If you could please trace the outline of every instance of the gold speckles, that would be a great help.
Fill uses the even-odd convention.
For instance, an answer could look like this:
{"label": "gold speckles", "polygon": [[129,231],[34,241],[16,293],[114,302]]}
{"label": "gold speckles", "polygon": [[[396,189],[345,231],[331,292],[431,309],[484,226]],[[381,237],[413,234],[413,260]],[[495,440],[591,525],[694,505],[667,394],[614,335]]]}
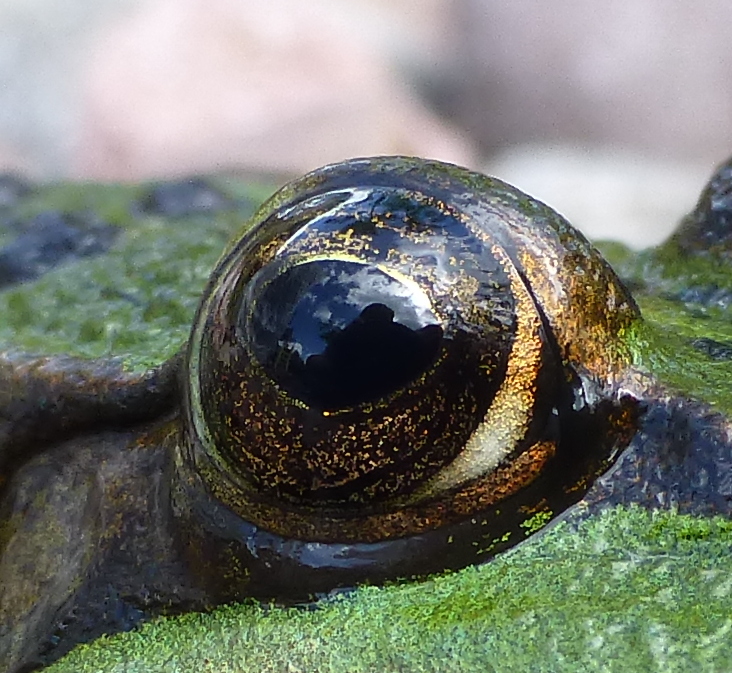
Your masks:
{"label": "gold speckles", "polygon": [[462,452],[450,465],[414,495],[421,498],[450,489],[490,472],[512,452],[525,434],[534,411],[537,377],[541,366],[545,340],[540,319],[532,300],[511,261],[499,248],[494,247],[493,252],[501,261],[509,275],[516,302],[517,328],[502,384],[482,421],[468,440]]}
{"label": "gold speckles", "polygon": [[[598,254],[556,214],[499,181],[433,162],[387,158],[334,165],[290,185],[259,214],[264,224],[252,228],[226,255],[203,302],[191,341],[189,406],[190,453],[208,492],[244,520],[281,537],[328,542],[375,542],[430,533],[461,522],[481,530],[469,543],[457,529],[441,536],[451,548],[498,548],[523,536],[518,522],[533,511],[537,525],[578,497],[607,462],[617,441],[626,440],[634,419],[593,408],[599,400],[614,405],[613,381],[629,362],[618,333],[638,315],[631,298]],[[422,352],[424,356],[400,378],[401,368]],[[502,528],[513,520],[514,535]]]}
{"label": "gold speckles", "polygon": [[[606,262],[596,253],[579,256],[575,253],[560,255],[563,251],[552,248],[551,252],[544,251],[538,256],[535,251],[523,250],[519,256],[533,293],[544,307],[548,319],[566,358],[573,363],[601,378],[611,379],[629,365],[630,355],[618,340],[619,332],[639,316],[636,306]],[[577,274],[578,267],[583,271]]]}

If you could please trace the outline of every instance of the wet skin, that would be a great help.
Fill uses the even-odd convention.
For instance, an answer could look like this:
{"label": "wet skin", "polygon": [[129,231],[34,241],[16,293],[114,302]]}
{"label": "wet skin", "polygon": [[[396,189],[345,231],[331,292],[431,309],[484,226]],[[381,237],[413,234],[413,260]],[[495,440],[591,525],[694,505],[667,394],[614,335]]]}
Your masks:
{"label": "wet skin", "polygon": [[[10,667],[34,660],[39,642],[50,642],[53,658],[76,642],[128,627],[149,614],[197,609],[251,595],[298,601],[339,586],[422,574],[485,560],[502,548],[498,540],[536,513],[552,516],[579,499],[641,424],[641,435],[649,430],[638,401],[659,394],[636,370],[621,335],[640,319],[633,300],[594,250],[552,211],[502,183],[440,165],[392,160],[334,167],[291,184],[256,216],[263,228],[236,241],[222,259],[201,304],[187,352],[144,376],[125,375],[109,362],[87,363],[57,357],[39,361],[8,354],[1,363],[3,432],[0,444],[4,481],[0,603],[5,630],[0,636]],[[329,313],[325,326],[314,318]]]}

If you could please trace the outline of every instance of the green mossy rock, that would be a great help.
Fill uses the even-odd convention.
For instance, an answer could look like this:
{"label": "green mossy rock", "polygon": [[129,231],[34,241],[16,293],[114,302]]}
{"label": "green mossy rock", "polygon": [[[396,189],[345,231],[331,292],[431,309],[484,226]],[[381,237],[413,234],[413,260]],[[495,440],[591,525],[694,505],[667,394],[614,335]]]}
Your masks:
{"label": "green mossy rock", "polygon": [[[578,523],[572,515],[487,565],[422,581],[380,588],[368,587],[320,603],[312,609],[286,609],[249,604],[223,607],[210,614],[155,621],[134,632],[106,638],[77,649],[48,670],[57,673],[111,671],[363,672],[372,671],[732,671],[732,524],[728,520],[695,518],[668,512],[649,513],[637,508],[618,508]],[[140,209],[147,187],[56,186],[44,188],[0,216],[8,221],[48,210],[90,212],[125,231],[107,254],[59,266],[36,280],[0,291],[0,345],[35,352],[120,357],[131,371],[147,368],[173,355],[187,337],[192,316],[210,270],[229,239],[244,226],[254,203],[268,194],[270,188],[217,179],[211,183],[230,203],[213,214],[167,217]],[[647,321],[626,334],[637,361],[678,391],[704,400],[731,414],[732,358],[718,356],[732,340],[732,320],[724,303],[686,301],[683,296],[695,288],[732,288],[732,275],[725,265],[686,259],[670,246],[636,256],[614,245],[604,249],[634,290]]]}

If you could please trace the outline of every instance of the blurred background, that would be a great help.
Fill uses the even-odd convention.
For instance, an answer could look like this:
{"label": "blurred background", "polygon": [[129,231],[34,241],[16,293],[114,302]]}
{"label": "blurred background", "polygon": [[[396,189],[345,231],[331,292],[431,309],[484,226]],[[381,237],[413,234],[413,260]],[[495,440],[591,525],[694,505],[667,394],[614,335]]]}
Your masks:
{"label": "blurred background", "polygon": [[693,204],[712,168],[732,153],[732,4],[725,0],[635,0],[631,3],[588,3],[581,0],[347,0],[81,0],[0,0],[0,169],[40,180],[68,179],[129,181],[216,172],[275,175],[280,179],[351,156],[403,153],[443,159],[495,174],[556,207],[593,238],[619,238],[636,248],[657,243]]}

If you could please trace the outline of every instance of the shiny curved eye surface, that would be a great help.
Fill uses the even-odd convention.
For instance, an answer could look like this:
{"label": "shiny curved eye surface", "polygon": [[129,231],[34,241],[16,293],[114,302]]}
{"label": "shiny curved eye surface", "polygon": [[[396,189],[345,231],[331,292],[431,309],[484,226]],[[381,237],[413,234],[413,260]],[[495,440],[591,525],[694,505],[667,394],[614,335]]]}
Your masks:
{"label": "shiny curved eye surface", "polygon": [[[180,468],[227,512],[268,535],[331,549],[331,561],[349,545],[379,567],[381,576],[470,563],[506,543],[506,533],[537,512],[551,516],[579,498],[631,428],[633,412],[613,394],[613,380],[629,362],[617,334],[638,316],[633,302],[599,255],[555,213],[505,184],[444,164],[399,158],[354,161],[324,168],[286,187],[259,211],[254,227],[220,261],[194,327],[189,354],[188,434]],[[443,549],[438,560],[406,562],[406,540]]]}
{"label": "shiny curved eye surface", "polygon": [[377,400],[400,389],[423,373],[436,359],[442,339],[440,319],[432,312],[429,297],[419,287],[413,287],[374,266],[352,261],[323,259],[285,268],[280,261],[256,273],[242,302],[239,324],[242,341],[272,382],[281,390],[314,409],[334,411]]}

